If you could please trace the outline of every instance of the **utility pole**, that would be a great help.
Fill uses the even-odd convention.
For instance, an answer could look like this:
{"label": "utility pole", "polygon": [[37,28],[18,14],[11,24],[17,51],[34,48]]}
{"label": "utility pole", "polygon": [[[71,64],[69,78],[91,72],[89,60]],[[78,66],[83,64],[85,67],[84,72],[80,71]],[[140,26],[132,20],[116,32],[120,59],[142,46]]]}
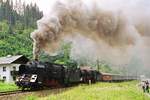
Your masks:
{"label": "utility pole", "polygon": [[98,63],[100,63],[98,58],[97,61],[97,69],[99,72],[100,68],[100,64]]}
{"label": "utility pole", "polygon": [[128,75],[129,77],[128,72],[128,67],[126,63],[125,66],[127,78],[128,81]]}

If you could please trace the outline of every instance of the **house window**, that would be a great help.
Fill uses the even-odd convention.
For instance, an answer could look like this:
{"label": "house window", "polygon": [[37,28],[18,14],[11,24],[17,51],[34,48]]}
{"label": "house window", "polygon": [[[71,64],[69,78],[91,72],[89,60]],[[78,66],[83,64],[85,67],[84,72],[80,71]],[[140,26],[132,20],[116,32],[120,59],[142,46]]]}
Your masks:
{"label": "house window", "polygon": [[6,67],[3,67],[3,72],[7,71],[6,70]]}
{"label": "house window", "polygon": [[6,76],[3,76],[3,80],[6,81]]}
{"label": "house window", "polygon": [[16,71],[16,67],[14,65],[13,67],[13,71]]}

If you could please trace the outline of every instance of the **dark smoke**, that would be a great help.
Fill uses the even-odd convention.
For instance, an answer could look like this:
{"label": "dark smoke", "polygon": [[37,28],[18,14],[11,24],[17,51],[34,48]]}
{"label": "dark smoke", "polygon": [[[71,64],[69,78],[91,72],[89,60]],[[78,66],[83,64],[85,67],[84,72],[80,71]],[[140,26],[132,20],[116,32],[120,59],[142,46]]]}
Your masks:
{"label": "dark smoke", "polygon": [[[119,46],[133,44],[135,43],[135,38],[131,33],[128,28],[128,24],[126,19],[123,15],[119,14],[114,14],[110,11],[106,11],[99,8],[98,7],[94,1],[93,5],[90,9],[83,1],[79,0],[81,1],[75,1],[71,3],[56,2],[56,3],[52,9],[52,11],[49,16],[45,16],[40,20],[36,23],[38,24],[38,29],[34,31],[31,35],[34,41],[34,56],[37,58],[41,48],[42,49],[47,50],[49,47],[47,45],[59,42],[61,39],[68,35],[71,35],[76,32],[81,34],[97,42],[99,42],[99,40],[102,40],[111,46]],[[51,46],[50,48],[55,48]]]}
{"label": "dark smoke", "polygon": [[[149,52],[150,50],[150,14],[149,10],[150,8],[150,4],[149,0],[132,0],[128,1],[122,0],[109,0],[109,2],[105,0],[57,0],[51,8],[50,13],[46,15],[41,19],[37,22],[38,28],[30,35],[34,41],[34,48],[33,50],[34,58],[38,58],[41,50],[50,53],[56,50],[59,46],[60,42],[65,39],[73,42],[73,46],[71,56],[76,59],[81,56],[85,56],[86,55],[92,60],[100,59],[104,59],[116,65],[128,65],[134,69],[131,63],[133,58],[138,58],[140,62],[140,67],[149,68],[150,56]],[[134,65],[139,64],[135,62]]]}

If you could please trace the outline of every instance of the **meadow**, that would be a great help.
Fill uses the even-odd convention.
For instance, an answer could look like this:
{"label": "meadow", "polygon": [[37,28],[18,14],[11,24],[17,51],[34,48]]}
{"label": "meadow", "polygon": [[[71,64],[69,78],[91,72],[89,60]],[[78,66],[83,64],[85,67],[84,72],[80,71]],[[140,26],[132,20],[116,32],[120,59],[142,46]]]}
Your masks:
{"label": "meadow", "polygon": [[58,100],[150,100],[150,97],[149,97],[143,93],[141,89],[137,86],[138,82],[136,81],[132,81],[130,82],[112,83],[100,82],[95,84],[89,85],[80,85],[76,87],[74,87],[66,91],[56,94],[52,94],[48,96],[40,98],[36,97],[36,95],[32,95],[27,97],[26,100]]}
{"label": "meadow", "polygon": [[18,89],[18,87],[13,83],[6,83],[0,82],[0,92],[9,91],[19,90]]}

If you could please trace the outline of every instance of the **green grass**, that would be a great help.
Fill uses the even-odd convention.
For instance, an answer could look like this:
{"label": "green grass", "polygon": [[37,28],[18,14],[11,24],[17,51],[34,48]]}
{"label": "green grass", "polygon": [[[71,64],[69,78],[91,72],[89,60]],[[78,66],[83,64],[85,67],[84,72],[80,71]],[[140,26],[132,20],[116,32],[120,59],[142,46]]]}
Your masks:
{"label": "green grass", "polygon": [[34,95],[30,95],[30,96],[25,97],[25,100],[37,100],[38,98],[38,97]]}
{"label": "green grass", "polygon": [[[147,96],[135,85],[139,82],[133,81],[131,82],[114,83],[97,83],[93,85],[82,85],[75,87],[74,88],[67,91],[65,91],[61,93],[57,94],[53,94],[43,98],[39,98],[39,100],[150,100],[150,97]],[[35,99],[37,100],[37,98]]]}
{"label": "green grass", "polygon": [[4,83],[0,82],[0,92],[10,91],[17,90],[18,90],[18,88],[15,84],[11,83]]}

